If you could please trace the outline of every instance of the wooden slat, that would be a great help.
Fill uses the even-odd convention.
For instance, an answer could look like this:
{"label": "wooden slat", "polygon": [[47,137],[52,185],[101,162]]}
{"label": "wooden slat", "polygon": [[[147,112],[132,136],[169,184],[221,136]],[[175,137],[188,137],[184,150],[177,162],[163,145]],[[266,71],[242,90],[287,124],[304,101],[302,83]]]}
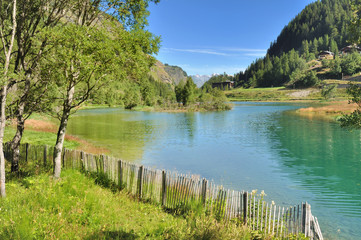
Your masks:
{"label": "wooden slat", "polygon": [[264,208],[264,201],[262,201],[261,214],[261,218],[260,229],[262,232],[263,226],[263,222]]}

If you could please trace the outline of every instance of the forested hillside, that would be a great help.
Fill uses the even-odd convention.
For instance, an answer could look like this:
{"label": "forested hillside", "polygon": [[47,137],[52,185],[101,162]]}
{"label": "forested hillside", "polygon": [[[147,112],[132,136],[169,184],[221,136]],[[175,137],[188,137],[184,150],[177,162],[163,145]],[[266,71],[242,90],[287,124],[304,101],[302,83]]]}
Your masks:
{"label": "forested hillside", "polygon": [[339,50],[345,46],[349,45],[348,41],[349,35],[347,27],[350,22],[352,17],[351,2],[348,0],[322,0],[310,4],[287,25],[281,32],[276,41],[272,43],[265,57],[257,60],[250,65],[246,70],[235,75],[233,79],[237,87],[266,87],[277,86],[308,87],[313,86],[319,83],[319,79],[315,72],[311,71],[312,67],[312,61],[318,58],[318,54],[322,51],[331,51],[336,60],[335,63],[327,63],[328,66],[335,70],[333,76],[339,76],[347,67],[341,68],[344,61],[346,66],[349,59],[339,59]]}
{"label": "forested hillside", "polygon": [[320,50],[328,50],[332,47],[330,42],[335,41],[338,47],[346,45],[347,44],[346,40],[348,39],[347,24],[351,19],[351,9],[349,0],[321,0],[323,1],[318,1],[309,5],[288,24],[282,31],[275,42],[272,43],[268,51],[269,56],[280,56],[284,53],[288,52],[292,49],[299,50],[301,53],[306,46],[305,40],[307,40],[309,48],[315,53]]}

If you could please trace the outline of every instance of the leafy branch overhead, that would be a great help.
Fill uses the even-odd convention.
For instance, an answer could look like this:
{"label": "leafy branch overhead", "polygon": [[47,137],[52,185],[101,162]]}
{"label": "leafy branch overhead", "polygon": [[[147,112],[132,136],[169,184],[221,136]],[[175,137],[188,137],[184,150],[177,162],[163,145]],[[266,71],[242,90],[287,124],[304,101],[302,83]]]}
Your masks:
{"label": "leafy branch overhead", "polygon": [[[350,82],[350,86],[347,90],[347,92],[351,97],[350,103],[355,103],[359,107],[355,111],[350,114],[346,114],[342,116],[339,120],[342,127],[353,128],[361,128],[361,86],[354,84]],[[356,44],[361,44],[361,1],[355,0],[352,5],[353,13],[353,18],[349,26],[349,30],[351,35],[351,41]]]}
{"label": "leafy branch overhead", "polygon": [[[69,116],[82,104],[106,89],[108,95],[121,95],[119,89],[125,88],[123,82],[129,85],[140,85],[148,81],[147,73],[156,60],[151,56],[158,51],[160,38],[146,30],[149,3],[156,3],[160,0],[32,0],[0,1],[0,26],[1,54],[0,58],[1,86],[0,146],[2,146],[6,117],[16,119],[17,125],[17,130],[11,145],[13,153],[12,166],[12,171],[18,171],[19,147],[26,120],[34,111],[45,112],[51,115],[56,115],[60,121],[56,146],[54,153],[55,165],[54,172],[56,178],[60,176],[61,161],[59,161]],[[0,153],[0,180],[1,192],[4,197],[5,175],[3,164],[4,159]]]}
{"label": "leafy branch overhead", "polygon": [[349,25],[350,38],[351,42],[352,42],[358,45],[361,45],[361,5],[360,0],[354,0],[352,6],[353,16],[351,21]]}

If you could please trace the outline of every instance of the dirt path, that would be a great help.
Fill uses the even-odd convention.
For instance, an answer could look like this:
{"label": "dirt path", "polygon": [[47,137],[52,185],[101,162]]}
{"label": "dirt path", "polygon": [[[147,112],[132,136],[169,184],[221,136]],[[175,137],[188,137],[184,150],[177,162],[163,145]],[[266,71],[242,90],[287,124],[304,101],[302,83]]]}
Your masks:
{"label": "dirt path", "polygon": [[295,98],[304,98],[308,96],[313,93],[317,92],[320,90],[311,89],[307,89],[305,90],[301,90],[294,92],[288,94],[288,96]]}

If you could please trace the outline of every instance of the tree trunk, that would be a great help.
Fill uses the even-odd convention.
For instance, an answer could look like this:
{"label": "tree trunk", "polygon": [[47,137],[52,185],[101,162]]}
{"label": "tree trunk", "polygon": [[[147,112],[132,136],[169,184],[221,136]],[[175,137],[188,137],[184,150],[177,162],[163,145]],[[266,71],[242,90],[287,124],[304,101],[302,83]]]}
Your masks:
{"label": "tree trunk", "polygon": [[[3,145],[3,140],[5,128],[6,115],[5,114],[6,105],[7,91],[7,80],[2,86],[0,97],[0,136],[0,197],[6,197],[5,184],[5,161]],[[10,64],[11,56],[13,49],[15,37],[16,29],[17,28],[16,19],[17,8],[16,7],[17,1],[13,0],[12,3],[13,7],[12,16],[12,25],[13,23],[12,30],[11,38],[10,40],[8,49],[6,49],[6,41],[4,37],[3,29],[1,27],[1,40],[3,44],[5,55],[5,61],[3,75],[5,80],[9,79],[8,78],[8,73]]]}
{"label": "tree trunk", "polygon": [[53,157],[54,161],[54,167],[53,172],[55,180],[56,179],[60,178],[61,170],[61,158],[66,130],[71,109],[71,105],[73,101],[73,99],[75,88],[73,85],[68,91],[67,96],[67,98],[64,103],[63,108],[62,116],[61,118],[57,136],[56,145],[55,145]]}
{"label": "tree trunk", "polygon": [[1,197],[6,197],[5,184],[5,161],[3,145],[3,140],[5,128],[5,123],[6,119],[5,114],[6,98],[7,94],[7,87],[5,86],[1,89],[1,93],[0,114],[0,193]]}
{"label": "tree trunk", "polygon": [[61,169],[61,158],[64,140],[67,126],[69,115],[70,111],[66,111],[64,108],[63,114],[58,131],[57,135],[57,139],[56,144],[54,150],[54,156],[53,154],[54,160],[54,169],[53,174],[54,172],[54,178],[58,179],[59,177],[60,179]]}
{"label": "tree trunk", "polygon": [[25,104],[24,102],[23,102],[19,104],[16,116],[17,116],[17,130],[15,135],[11,143],[12,157],[11,168],[11,172],[18,172],[19,170],[20,149],[20,145],[24,130],[25,125],[25,121],[23,116]]}

